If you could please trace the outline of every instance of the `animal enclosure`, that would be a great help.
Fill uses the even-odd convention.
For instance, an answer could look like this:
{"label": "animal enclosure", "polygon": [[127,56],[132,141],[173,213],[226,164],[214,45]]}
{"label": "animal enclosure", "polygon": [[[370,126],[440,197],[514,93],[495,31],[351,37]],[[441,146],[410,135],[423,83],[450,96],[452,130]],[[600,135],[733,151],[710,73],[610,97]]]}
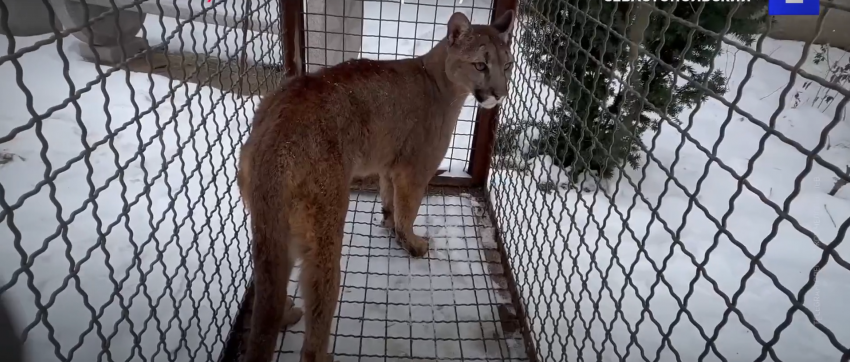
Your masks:
{"label": "animal enclosure", "polygon": [[[605,2],[586,0],[373,0],[209,0],[43,0],[54,28],[50,34],[28,37],[3,36],[0,69],[0,296],[10,306],[30,361],[239,361],[253,301],[250,223],[236,188],[236,164],[259,99],[287,78],[352,58],[393,59],[422,55],[445,35],[447,19],[457,10],[482,25],[513,9],[518,15],[511,41],[514,58],[508,99],[496,110],[479,109],[471,96],[465,103],[451,145],[420,209],[414,231],[431,239],[427,258],[410,259],[381,224],[381,205],[372,179],[353,182],[343,248],[341,289],[329,350],[337,361],[850,361],[850,264],[846,233],[850,219],[850,129],[846,108],[850,93],[850,54],[822,44],[788,41],[771,39],[767,2]],[[299,358],[304,321],[281,332],[275,361]],[[0,30],[9,35],[10,5],[12,0],[0,0]],[[845,5],[823,0],[818,25],[828,13],[850,12]],[[289,291],[301,307],[297,265]]]}

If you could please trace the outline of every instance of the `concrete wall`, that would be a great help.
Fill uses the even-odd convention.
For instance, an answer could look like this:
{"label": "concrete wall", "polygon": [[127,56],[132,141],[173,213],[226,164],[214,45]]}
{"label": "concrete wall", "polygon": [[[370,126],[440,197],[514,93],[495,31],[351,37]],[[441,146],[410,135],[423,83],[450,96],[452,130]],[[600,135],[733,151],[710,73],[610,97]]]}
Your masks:
{"label": "concrete wall", "polygon": [[[4,0],[5,5],[9,10],[9,26],[13,36],[31,36],[52,33],[52,29],[49,23],[47,9],[43,2],[39,0]],[[0,34],[6,35],[1,26],[0,28]]]}
{"label": "concrete wall", "polygon": [[[808,41],[816,32],[816,24],[818,16],[773,16],[775,21],[769,34],[771,38],[786,40]],[[815,40],[815,44],[827,44],[850,51],[850,12],[832,8],[825,18],[820,36]],[[847,6],[850,6],[850,0],[834,0],[835,3]],[[822,7],[821,12],[826,10]]]}

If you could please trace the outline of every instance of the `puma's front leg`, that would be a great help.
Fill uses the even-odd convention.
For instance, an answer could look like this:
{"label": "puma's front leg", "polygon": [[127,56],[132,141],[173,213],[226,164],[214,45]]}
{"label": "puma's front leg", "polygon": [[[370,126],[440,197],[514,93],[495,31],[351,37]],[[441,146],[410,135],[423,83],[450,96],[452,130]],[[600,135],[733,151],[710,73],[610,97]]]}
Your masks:
{"label": "puma's front leg", "polygon": [[394,227],[400,244],[405,249],[414,257],[422,257],[427,254],[429,245],[426,239],[414,234],[413,227],[420,205],[430,179],[429,177],[423,177],[412,170],[397,170],[393,173],[392,180],[392,185],[394,190],[393,205],[393,211]]}

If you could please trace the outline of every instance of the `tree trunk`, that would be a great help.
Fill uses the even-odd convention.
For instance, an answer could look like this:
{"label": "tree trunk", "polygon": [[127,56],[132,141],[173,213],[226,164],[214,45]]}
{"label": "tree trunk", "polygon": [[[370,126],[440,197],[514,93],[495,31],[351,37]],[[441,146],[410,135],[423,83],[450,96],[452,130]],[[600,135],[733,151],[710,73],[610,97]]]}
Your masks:
{"label": "tree trunk", "polygon": [[640,72],[638,68],[639,60],[639,49],[643,43],[645,31],[649,23],[652,7],[642,2],[633,2],[634,20],[632,26],[628,28],[628,39],[635,44],[629,44],[628,65],[629,75],[623,89],[618,98],[622,95],[622,104],[618,117],[621,121],[614,135],[614,147],[623,148],[617,155],[622,155],[623,159],[618,161],[624,166],[627,161],[630,150],[635,138],[639,136],[634,134],[634,125],[642,114],[644,104],[641,99],[644,87],[640,78]]}

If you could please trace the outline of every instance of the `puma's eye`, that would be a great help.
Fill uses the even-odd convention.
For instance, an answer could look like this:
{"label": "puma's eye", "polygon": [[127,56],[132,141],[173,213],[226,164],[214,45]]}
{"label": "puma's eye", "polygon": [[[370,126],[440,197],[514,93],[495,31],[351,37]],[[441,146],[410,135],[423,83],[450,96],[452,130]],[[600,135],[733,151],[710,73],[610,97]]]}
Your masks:
{"label": "puma's eye", "polygon": [[505,64],[504,69],[506,70],[510,70],[513,64],[513,62],[509,62]]}
{"label": "puma's eye", "polygon": [[487,67],[485,63],[481,62],[477,62],[473,64],[478,71],[483,71],[487,69]]}

